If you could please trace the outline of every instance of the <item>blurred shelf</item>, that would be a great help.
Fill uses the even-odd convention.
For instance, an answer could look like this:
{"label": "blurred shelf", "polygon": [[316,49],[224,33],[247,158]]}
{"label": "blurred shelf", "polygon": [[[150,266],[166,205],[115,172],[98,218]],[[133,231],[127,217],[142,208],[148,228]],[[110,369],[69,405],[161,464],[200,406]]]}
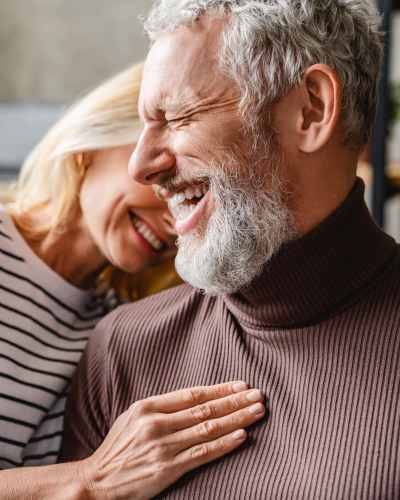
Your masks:
{"label": "blurred shelf", "polygon": [[400,172],[398,168],[392,172],[390,167],[389,166],[388,173],[388,198],[395,196],[400,194]]}
{"label": "blurred shelf", "polygon": [[387,153],[388,126],[390,114],[389,113],[389,82],[391,42],[391,33],[393,9],[398,2],[391,0],[378,0],[378,4],[382,17],[382,24],[381,28],[385,35],[385,47],[384,56],[379,87],[378,109],[372,138],[370,159],[374,169],[374,181],[372,185],[372,209],[373,215],[377,224],[383,227],[385,223],[385,204],[395,192],[395,188],[390,179],[388,172],[389,171]]}
{"label": "blurred shelf", "polygon": [[[387,200],[396,195],[400,195],[400,163],[396,162],[393,162],[388,165],[385,173],[386,175],[386,181],[387,189],[386,198]],[[360,161],[358,166],[358,170],[357,174],[363,179],[365,183],[368,187],[372,186],[374,179],[374,172],[372,167],[368,162]]]}

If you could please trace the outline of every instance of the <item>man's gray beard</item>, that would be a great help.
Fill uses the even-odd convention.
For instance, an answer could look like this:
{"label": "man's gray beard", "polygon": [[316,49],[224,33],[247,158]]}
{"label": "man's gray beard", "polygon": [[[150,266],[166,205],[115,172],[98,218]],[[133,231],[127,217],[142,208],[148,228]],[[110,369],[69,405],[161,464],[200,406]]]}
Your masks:
{"label": "man's gray beard", "polygon": [[208,174],[211,192],[215,208],[203,231],[201,227],[196,231],[179,238],[176,268],[182,279],[209,294],[233,293],[249,284],[261,273],[265,265],[283,244],[295,236],[294,224],[291,213],[284,203],[284,189],[275,173],[279,170],[276,165],[272,168],[268,160],[263,162],[262,169],[246,166],[247,174],[243,174],[243,162],[239,168],[237,158],[229,158],[229,172],[236,172],[235,176],[229,175],[223,167],[213,167]]}

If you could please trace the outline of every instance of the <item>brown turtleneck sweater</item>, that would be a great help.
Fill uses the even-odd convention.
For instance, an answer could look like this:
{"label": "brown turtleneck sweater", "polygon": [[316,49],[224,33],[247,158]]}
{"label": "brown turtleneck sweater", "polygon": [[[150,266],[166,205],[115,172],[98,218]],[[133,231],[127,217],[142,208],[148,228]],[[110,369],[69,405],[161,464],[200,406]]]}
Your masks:
{"label": "brown turtleneck sweater", "polygon": [[77,459],[89,455],[101,442],[117,417],[136,400],[186,387],[242,379],[265,392],[269,401],[269,417],[250,430],[251,442],[233,454],[193,472],[160,496],[172,499],[370,499],[400,499],[400,252],[395,242],[375,226],[363,201],[363,184],[359,180],[344,204],[318,227],[304,237],[288,245],[266,265],[264,273],[250,287],[233,296],[208,297],[187,284],[132,305],[122,307],[103,321],[91,339],[74,381],[70,398],[63,452],[63,459]]}

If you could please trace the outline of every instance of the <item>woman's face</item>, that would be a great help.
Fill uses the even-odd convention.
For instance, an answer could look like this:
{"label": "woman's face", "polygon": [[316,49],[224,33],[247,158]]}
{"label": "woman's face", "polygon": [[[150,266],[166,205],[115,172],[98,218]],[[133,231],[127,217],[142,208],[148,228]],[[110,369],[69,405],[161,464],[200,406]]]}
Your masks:
{"label": "woman's face", "polygon": [[89,164],[82,183],[80,194],[80,203],[83,219],[83,224],[85,229],[94,243],[97,251],[113,265],[128,272],[136,272],[151,264],[159,261],[171,254],[171,250],[174,246],[175,238],[171,217],[164,202],[158,199],[155,195],[152,187],[139,184],[128,176],[128,162],[133,150],[133,145],[97,151],[85,157],[85,163]]}

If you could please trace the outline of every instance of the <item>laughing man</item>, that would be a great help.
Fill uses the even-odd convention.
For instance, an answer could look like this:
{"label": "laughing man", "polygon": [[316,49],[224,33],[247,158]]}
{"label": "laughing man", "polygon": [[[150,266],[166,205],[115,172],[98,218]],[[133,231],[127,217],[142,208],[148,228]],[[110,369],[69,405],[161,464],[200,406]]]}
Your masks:
{"label": "laughing man", "polygon": [[[161,0],[156,3],[145,25],[152,43],[145,67],[140,103],[144,129],[130,163],[130,174],[142,183],[155,184],[159,195],[166,199],[175,218],[179,244],[176,267],[187,284],[141,302],[121,308],[104,320],[93,336],[72,387],[69,426],[66,432],[64,458],[82,458],[97,448],[117,417],[137,400],[179,388],[242,379],[267,394],[270,416],[252,429],[247,447],[188,475],[162,495],[172,499],[394,499],[400,496],[400,259],[399,246],[373,223],[364,202],[364,185],[356,176],[357,159],[362,146],[368,141],[375,113],[382,44],[377,13],[370,0]],[[171,461],[163,472],[175,478],[177,464]]]}

